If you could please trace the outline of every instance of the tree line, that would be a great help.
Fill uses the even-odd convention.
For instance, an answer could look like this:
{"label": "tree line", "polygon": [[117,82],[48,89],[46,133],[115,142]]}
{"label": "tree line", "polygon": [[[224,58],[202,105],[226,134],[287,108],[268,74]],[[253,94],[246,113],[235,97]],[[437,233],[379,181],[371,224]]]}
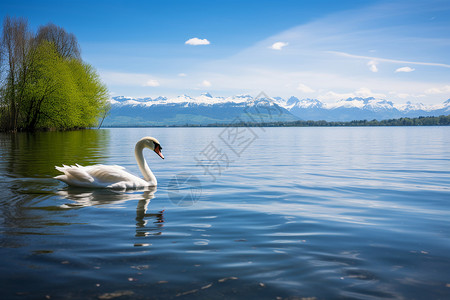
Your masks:
{"label": "tree line", "polygon": [[82,60],[80,47],[74,34],[66,32],[63,28],[50,23],[39,27],[36,33],[30,31],[27,20],[22,18],[13,18],[8,16],[4,18],[2,34],[0,41],[0,131],[31,131],[39,129],[70,129],[91,127],[96,125],[100,117],[106,113],[107,109],[108,90],[93,67]]}
{"label": "tree line", "polygon": [[450,126],[450,115],[443,115],[439,116],[433,116],[412,118],[404,117],[398,119],[376,120],[377,119],[367,120],[339,121],[327,121],[323,120],[315,121],[310,120],[306,121],[301,120],[288,122],[277,122],[255,123],[245,123],[247,122],[238,123],[237,126],[242,126],[251,127],[256,126],[279,127],[318,127],[325,126],[323,127],[352,126]]}
{"label": "tree line", "polygon": [[[217,123],[205,125],[191,124],[168,126],[141,126],[144,127],[231,127],[306,127],[346,127],[369,126],[450,126],[450,115],[443,115],[439,116],[433,116],[412,118],[404,117],[398,119],[376,120],[377,119],[369,120],[337,121],[329,121],[321,120],[317,121],[309,120],[288,121],[266,122],[243,122],[245,121],[230,123]],[[127,127],[125,126],[117,126],[120,127]]]}

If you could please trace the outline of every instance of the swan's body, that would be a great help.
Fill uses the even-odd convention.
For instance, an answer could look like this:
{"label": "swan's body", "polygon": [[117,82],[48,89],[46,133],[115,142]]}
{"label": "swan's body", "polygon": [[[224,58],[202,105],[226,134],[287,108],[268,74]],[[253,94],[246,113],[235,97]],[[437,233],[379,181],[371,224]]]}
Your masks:
{"label": "swan's body", "polygon": [[159,141],[152,137],[146,137],[138,141],[135,148],[135,156],[139,167],[145,179],[143,179],[129,173],[123,167],[115,165],[96,165],[84,167],[79,165],[71,166],[64,165],[61,167],[56,166],[55,168],[65,174],[54,177],[57,179],[64,182],[69,185],[78,187],[99,188],[126,189],[134,189],[157,185],[157,181],[156,178],[150,169],[143,155],[143,149],[148,148],[156,152],[160,157],[164,159]]}

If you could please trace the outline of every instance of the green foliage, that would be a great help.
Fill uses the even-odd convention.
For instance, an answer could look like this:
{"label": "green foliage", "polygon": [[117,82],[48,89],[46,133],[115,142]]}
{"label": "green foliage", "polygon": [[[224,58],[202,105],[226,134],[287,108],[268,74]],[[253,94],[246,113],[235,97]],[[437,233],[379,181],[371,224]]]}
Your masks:
{"label": "green foliage", "polygon": [[49,42],[42,42],[33,54],[33,73],[25,86],[25,99],[21,104],[21,115],[22,125],[25,129],[32,130],[38,128],[60,128],[64,129],[68,128],[75,127],[79,119],[75,104],[77,96],[77,89],[72,78],[71,73],[66,61],[58,55],[53,44]]}
{"label": "green foliage", "polygon": [[98,121],[99,116],[103,116],[107,107],[108,91],[105,85],[103,85],[99,76],[91,65],[82,62],[76,59],[70,59],[68,62],[72,77],[77,87],[78,96],[77,109],[80,114],[80,118],[79,123],[81,127],[90,127]]}
{"label": "green foliage", "polygon": [[[28,47],[23,49],[25,60],[21,58],[19,72],[17,72],[17,64],[13,64],[15,69],[11,69],[12,64],[6,65],[5,61],[13,62],[16,58],[14,52],[8,53],[8,60],[0,60],[0,68],[5,69],[6,79],[0,82],[0,130],[25,130],[29,131],[39,129],[68,129],[92,127],[98,123],[99,118],[104,116],[108,108],[107,104],[108,92],[106,87],[101,81],[94,68],[80,59],[78,55],[70,55],[70,51],[61,52],[65,45],[57,45],[53,39],[46,40],[41,33],[39,38],[29,35]],[[71,47],[77,47],[75,36],[66,33],[62,28],[48,25],[39,29],[43,31],[50,27],[58,35],[66,38]],[[15,23],[8,19],[3,26],[14,26]],[[14,39],[14,34],[7,37]]]}

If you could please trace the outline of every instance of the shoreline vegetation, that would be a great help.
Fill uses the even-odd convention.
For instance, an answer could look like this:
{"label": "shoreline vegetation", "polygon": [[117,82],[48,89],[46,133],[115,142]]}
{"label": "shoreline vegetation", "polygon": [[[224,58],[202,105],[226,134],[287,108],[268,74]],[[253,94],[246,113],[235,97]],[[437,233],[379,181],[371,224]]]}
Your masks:
{"label": "shoreline vegetation", "polygon": [[450,126],[450,115],[441,115],[443,116],[431,117],[427,117],[409,118],[405,117],[397,119],[379,120],[357,120],[345,122],[337,121],[326,121],[322,120],[318,121],[303,121],[303,120],[287,122],[263,122],[259,123],[253,122],[246,122],[220,123],[204,125],[187,124],[183,125],[169,125],[141,126],[137,125],[131,126],[102,126],[105,128],[156,128],[167,127],[171,128],[196,127],[272,127],[361,127],[366,126],[370,127],[391,126]]}
{"label": "shoreline vegetation", "polygon": [[63,28],[50,23],[39,27],[36,33],[31,32],[28,28],[27,20],[23,18],[14,18],[7,16],[3,21],[2,35],[0,41],[0,132],[9,132],[44,130],[67,130],[87,128],[97,126],[101,118],[105,116],[108,110],[108,91],[94,68],[82,60],[80,47],[74,34],[66,32]]}

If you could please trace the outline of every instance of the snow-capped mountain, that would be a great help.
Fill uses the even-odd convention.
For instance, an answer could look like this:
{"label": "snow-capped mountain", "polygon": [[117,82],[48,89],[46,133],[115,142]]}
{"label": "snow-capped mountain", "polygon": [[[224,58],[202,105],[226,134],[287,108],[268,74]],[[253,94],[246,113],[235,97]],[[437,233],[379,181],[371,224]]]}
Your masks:
{"label": "snow-capped mountain", "polygon": [[263,122],[294,121],[299,119],[285,108],[279,105],[270,99],[266,98],[254,98],[248,95],[240,95],[232,97],[214,97],[208,93],[204,93],[198,97],[192,97],[184,95],[173,98],[160,97],[153,99],[148,98],[142,99],[133,99],[126,97],[114,97],[110,100],[111,108],[109,114],[104,121],[102,125],[109,126],[145,126],[198,125],[218,124],[238,122]]}
{"label": "snow-capped mountain", "polygon": [[292,96],[287,102],[287,109],[294,115],[304,120],[348,121],[355,120],[370,120],[375,119],[379,120],[404,117],[434,116],[450,114],[450,101],[447,101],[440,105],[427,106],[420,103],[413,104],[409,102],[403,105],[398,105],[385,99],[377,99],[372,97],[366,98],[354,97],[356,98],[341,99],[334,103],[323,103],[316,99],[304,99],[300,100]]}
{"label": "snow-capped mountain", "polygon": [[270,98],[262,97],[258,98],[247,95],[239,95],[231,97],[216,97],[206,92],[197,97],[183,95],[173,98],[161,97],[153,98],[135,98],[120,96],[111,98],[111,110],[109,116],[104,120],[104,125],[109,126],[182,125],[188,124],[193,125],[202,125],[218,123],[230,123],[242,121],[249,122],[269,122],[303,120],[349,121],[353,120],[374,119],[380,120],[393,118],[446,115],[450,114],[450,99],[439,105],[428,106],[420,103],[414,103],[408,102],[402,105],[398,105],[385,99],[363,98],[358,97],[338,100],[334,103],[324,103],[316,99],[300,99],[293,97],[286,99],[280,97]]}

